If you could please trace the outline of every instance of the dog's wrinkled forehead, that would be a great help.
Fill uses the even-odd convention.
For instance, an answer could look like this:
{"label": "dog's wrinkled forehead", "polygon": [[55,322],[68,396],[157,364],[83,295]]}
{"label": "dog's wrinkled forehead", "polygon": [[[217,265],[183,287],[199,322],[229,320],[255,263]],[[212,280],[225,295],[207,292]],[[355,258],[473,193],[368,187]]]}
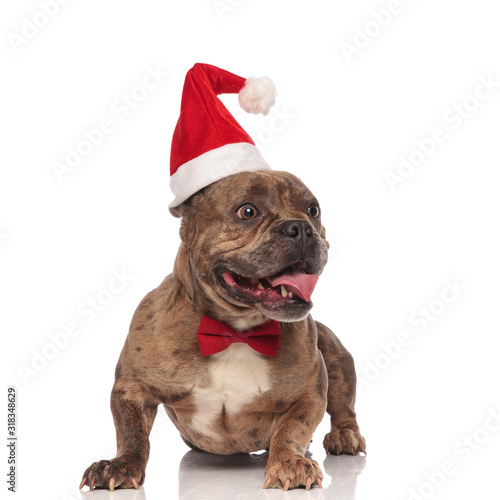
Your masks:
{"label": "dog's wrinkled forehead", "polygon": [[244,172],[225,178],[206,188],[203,202],[219,209],[222,213],[226,210],[233,210],[242,203],[263,203],[270,209],[303,209],[302,205],[310,203],[315,200],[314,196],[299,178],[287,172],[275,171],[260,171],[258,172]]}

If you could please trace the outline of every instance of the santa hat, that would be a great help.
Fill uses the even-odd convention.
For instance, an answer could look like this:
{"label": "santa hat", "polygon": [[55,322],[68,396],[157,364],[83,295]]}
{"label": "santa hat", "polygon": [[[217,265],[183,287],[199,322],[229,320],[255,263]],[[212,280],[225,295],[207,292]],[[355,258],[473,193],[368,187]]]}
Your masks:
{"label": "santa hat", "polygon": [[221,179],[240,172],[270,169],[250,137],[242,128],[216,95],[227,93],[238,93],[239,104],[246,112],[267,114],[274,103],[276,92],[273,82],[267,77],[250,78],[246,79],[210,65],[197,63],[187,73],[183,90],[180,115],[172,138],[170,169],[170,187],[176,197],[168,208],[175,208],[201,189]]}

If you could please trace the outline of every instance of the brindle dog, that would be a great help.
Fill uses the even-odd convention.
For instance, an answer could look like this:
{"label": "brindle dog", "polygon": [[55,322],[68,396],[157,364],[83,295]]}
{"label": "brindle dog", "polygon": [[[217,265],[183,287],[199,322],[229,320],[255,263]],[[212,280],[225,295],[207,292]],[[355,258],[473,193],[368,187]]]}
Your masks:
{"label": "brindle dog", "polygon": [[[223,179],[205,188],[171,211],[182,220],[180,232],[182,242],[175,263],[173,273],[143,299],[136,311],[116,369],[111,405],[117,436],[117,454],[115,458],[93,463],[84,473],[81,487],[136,488],[144,482],[150,447],[149,436],[158,407],[161,403],[186,443],[192,448],[218,454],[229,454],[269,449],[264,487],[289,489],[304,486],[308,489],[314,484],[321,487],[322,473],[317,463],[304,455],[313,433],[327,411],[331,416],[331,431],[324,439],[325,452],[336,454],[365,452],[365,439],[360,435],[354,409],[356,378],[352,357],[333,333],[309,314],[312,304],[299,288],[272,286],[277,276],[320,275],[326,263],[328,246],[317,200],[301,180],[288,173],[275,171],[242,172]],[[239,330],[248,329],[272,319],[281,323],[280,345],[276,357],[263,356],[244,343],[233,344],[222,352],[202,357],[197,338],[197,330],[203,315],[208,315]]]}

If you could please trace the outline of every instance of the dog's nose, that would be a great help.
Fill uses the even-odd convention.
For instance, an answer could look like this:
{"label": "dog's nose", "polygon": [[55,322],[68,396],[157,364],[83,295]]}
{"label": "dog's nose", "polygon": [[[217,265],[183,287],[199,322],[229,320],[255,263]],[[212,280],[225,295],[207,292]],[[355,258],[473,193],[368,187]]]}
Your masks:
{"label": "dog's nose", "polygon": [[286,221],[279,227],[279,231],[286,236],[293,238],[301,239],[305,239],[306,237],[310,237],[314,235],[314,229],[308,221],[298,219],[300,220],[290,220]]}

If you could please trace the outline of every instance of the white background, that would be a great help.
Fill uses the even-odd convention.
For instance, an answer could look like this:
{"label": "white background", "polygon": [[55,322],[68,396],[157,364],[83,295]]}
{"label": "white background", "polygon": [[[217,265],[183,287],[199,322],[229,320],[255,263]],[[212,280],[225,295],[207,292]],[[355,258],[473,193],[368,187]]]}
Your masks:
{"label": "white background", "polygon": [[[285,493],[292,498],[493,498],[498,492],[499,419],[498,311],[499,295],[499,140],[500,82],[498,7],[492,0],[310,1],[225,0],[184,2],[71,0],[44,19],[39,1],[3,2],[0,18],[1,44],[0,320],[5,385],[14,384],[18,390],[18,499],[77,499],[80,476],[91,462],[114,455],[114,429],[108,403],[114,370],[136,304],[171,271],[177,248],[179,221],[168,214],[170,138],[177,120],[184,75],[196,61],[211,63],[243,76],[268,75],[275,81],[279,93],[275,109],[268,117],[245,115],[234,96],[223,96],[224,103],[258,143],[271,166],[299,175],[320,200],[331,248],[329,264],[315,291],[313,315],[330,326],[354,356],[360,380],[357,405],[358,419],[369,448],[366,458],[326,457],[320,445],[329,425],[326,419],[317,430],[311,450],[325,472],[325,489]],[[146,484],[139,492],[114,493],[121,498],[282,498],[282,491],[263,492],[263,458],[234,458],[222,465],[198,464],[188,450],[162,411],[154,428]],[[73,170],[58,178],[53,168],[105,118],[113,127]],[[386,176],[412,155],[419,164],[391,190]],[[137,91],[149,68],[164,74],[155,89]],[[130,277],[121,291],[112,295],[105,291],[114,271]],[[54,349],[52,337],[66,328],[75,322],[79,332]],[[84,311],[91,296],[110,300],[94,317]],[[124,93],[139,97],[133,109],[120,104]],[[428,143],[428,156],[418,154],[415,140]],[[435,128],[442,143],[429,145]],[[36,370],[28,376],[19,374],[23,366]],[[480,79],[493,81],[488,94]],[[422,319],[423,307],[430,308],[430,319]],[[96,492],[94,498],[110,498],[108,493]],[[32,21],[45,26],[26,27]]]}

